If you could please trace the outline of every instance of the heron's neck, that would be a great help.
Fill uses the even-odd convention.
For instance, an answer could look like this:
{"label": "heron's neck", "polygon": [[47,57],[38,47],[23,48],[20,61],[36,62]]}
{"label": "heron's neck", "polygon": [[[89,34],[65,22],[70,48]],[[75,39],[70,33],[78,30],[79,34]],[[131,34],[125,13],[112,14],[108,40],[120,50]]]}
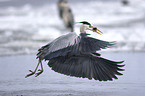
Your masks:
{"label": "heron's neck", "polygon": [[87,25],[86,27],[83,23],[80,28],[80,33],[86,33],[86,29],[89,27]]}

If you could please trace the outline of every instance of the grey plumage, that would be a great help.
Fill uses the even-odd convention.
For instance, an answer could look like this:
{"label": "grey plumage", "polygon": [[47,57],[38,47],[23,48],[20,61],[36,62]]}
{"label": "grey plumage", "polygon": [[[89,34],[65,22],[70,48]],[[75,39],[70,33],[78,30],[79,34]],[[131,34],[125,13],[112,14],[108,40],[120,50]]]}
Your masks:
{"label": "grey plumage", "polygon": [[[123,63],[123,61],[117,62],[100,57],[102,55],[96,52],[97,51],[103,49],[109,48],[115,44],[115,42],[109,42],[100,40],[95,38],[89,37],[89,34],[86,33],[86,30],[91,30],[94,32],[99,33],[103,33],[95,27],[85,21],[81,22],[79,22],[83,24],[82,25],[80,28],[80,33],[78,36],[76,33],[72,32],[69,33],[61,36],[57,38],[51,42],[46,45],[42,47],[38,50],[37,59],[39,60],[37,66],[35,70],[33,71],[30,70],[31,73],[26,76],[27,77],[32,76],[30,75],[36,74],[36,77],[40,75],[43,71],[42,62],[40,61],[45,60],[49,60],[48,65],[50,67],[55,71],[59,73],[71,76],[80,77],[85,78],[92,79],[94,78],[95,80],[104,81],[110,80],[117,79],[117,75],[121,75],[123,74],[119,72],[125,70],[120,68],[124,66],[124,65],[120,63]],[[41,69],[37,70],[40,72],[36,73],[36,71],[39,65],[41,65]]]}
{"label": "grey plumage", "polygon": [[63,21],[67,29],[69,29],[72,33],[74,30],[74,17],[72,11],[69,6],[67,0],[59,0],[58,4],[58,8],[59,16]]}
{"label": "grey plumage", "polygon": [[39,51],[37,55],[37,58],[39,58],[47,60],[51,59],[58,56],[64,56],[69,53],[74,54],[79,54],[83,53],[85,54],[92,53],[96,53],[96,51],[110,47],[115,44],[113,43],[115,42],[110,42],[104,41],[87,36],[90,34],[82,33],[78,36],[76,33],[72,32],[73,33],[69,33],[65,35],[61,36],[45,46],[44,46],[37,51]]}
{"label": "grey plumage", "polygon": [[121,69],[119,68],[125,66],[120,64],[124,62],[123,61],[119,62],[117,62],[105,59],[101,57],[99,53],[96,53],[96,51],[110,47],[115,44],[113,43],[115,42],[108,42],[96,39],[88,36],[90,34],[82,33],[79,36],[75,33],[68,33],[68,34],[61,36],[45,46],[39,49],[39,53],[37,54],[37,58],[46,59],[44,60],[49,60],[48,65],[50,67],[55,71],[59,73],[71,76],[86,78],[90,79],[94,78],[95,80],[104,81],[110,80],[110,81],[114,79],[118,79],[116,75],[123,75],[118,71],[124,71],[124,69]]}
{"label": "grey plumage", "polygon": [[[64,18],[62,16],[63,11],[65,7],[63,6],[68,6],[68,1],[66,0],[59,0],[58,3],[58,10],[60,18]],[[67,5],[64,5],[65,4]]]}
{"label": "grey plumage", "polygon": [[119,68],[125,66],[120,64],[124,62],[123,61],[119,62],[117,62],[105,59],[101,57],[96,56],[93,54],[89,54],[73,55],[69,55],[69,54],[65,56],[61,56],[54,58],[50,59],[50,61],[48,63],[49,67],[53,68],[51,69],[62,74],[68,75],[71,76],[86,78],[90,79],[94,78],[95,80],[104,81],[110,80],[110,81],[114,80],[111,78],[118,79],[116,76],[117,75],[123,75],[118,71],[124,71],[124,69],[121,69]]}

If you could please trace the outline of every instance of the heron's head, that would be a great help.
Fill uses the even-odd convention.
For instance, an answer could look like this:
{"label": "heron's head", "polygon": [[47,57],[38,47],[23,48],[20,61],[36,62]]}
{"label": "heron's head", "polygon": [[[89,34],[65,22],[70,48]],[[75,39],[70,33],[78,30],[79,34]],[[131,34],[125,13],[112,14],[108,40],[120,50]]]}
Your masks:
{"label": "heron's head", "polygon": [[[79,22],[77,23],[82,23],[84,27],[85,26],[87,26],[83,28],[86,28],[82,30],[90,30],[97,33],[101,35],[104,34],[96,27],[92,26],[89,22],[85,21],[81,21],[83,22]],[[82,29],[82,28],[81,27],[81,29]]]}
{"label": "heron's head", "polygon": [[96,27],[93,26],[89,29],[87,29],[97,33],[101,35],[104,33],[102,32]]}
{"label": "heron's head", "polygon": [[69,8],[68,1],[66,0],[59,0],[58,5],[58,7],[62,7],[65,8],[63,7]]}
{"label": "heron's head", "polygon": [[85,25],[89,25],[87,26],[91,27],[91,24],[90,23],[86,21],[81,21],[83,22],[78,22],[84,24]]}

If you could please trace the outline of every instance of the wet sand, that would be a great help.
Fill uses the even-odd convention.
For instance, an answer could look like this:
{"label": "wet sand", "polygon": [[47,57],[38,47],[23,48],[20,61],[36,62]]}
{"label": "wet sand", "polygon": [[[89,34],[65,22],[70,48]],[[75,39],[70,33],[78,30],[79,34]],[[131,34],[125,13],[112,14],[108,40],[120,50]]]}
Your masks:
{"label": "wet sand", "polygon": [[98,81],[79,78],[71,77],[60,74],[53,71],[48,67],[46,62],[43,62],[44,68],[44,73],[38,77],[37,78],[33,76],[29,78],[24,78],[27,73],[29,73],[28,69],[34,69],[37,63],[37,60],[35,59],[35,55],[24,55],[10,56],[0,57],[0,66],[1,64],[0,71],[0,96],[130,96],[128,95],[135,96],[143,96],[145,93],[145,71],[144,73],[145,65],[145,57],[144,52],[136,52],[132,53],[124,52],[113,53],[105,52],[107,53],[102,53],[102,57],[109,58],[109,59],[118,61],[121,60],[125,60],[125,71],[122,73],[125,75],[117,77],[120,78],[117,80],[104,82],[100,82]]}

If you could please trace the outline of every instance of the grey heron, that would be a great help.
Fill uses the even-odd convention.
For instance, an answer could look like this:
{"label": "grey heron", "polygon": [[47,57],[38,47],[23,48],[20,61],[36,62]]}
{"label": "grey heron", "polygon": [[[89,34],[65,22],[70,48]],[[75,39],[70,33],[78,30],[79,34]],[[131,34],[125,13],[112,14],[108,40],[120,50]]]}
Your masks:
{"label": "grey heron", "polygon": [[63,21],[67,29],[69,29],[69,31],[73,32],[74,30],[74,17],[72,11],[69,6],[68,3],[68,1],[66,0],[59,0],[58,5],[57,3],[58,7],[59,15],[60,17]]}
{"label": "grey heron", "polygon": [[[121,75],[123,74],[118,71],[123,71],[125,70],[120,68],[124,66],[123,64],[122,66],[123,61],[118,62],[106,59],[100,56],[102,55],[96,52],[96,51],[110,47],[115,44],[113,43],[115,42],[109,42],[100,40],[95,38],[89,37],[89,34],[86,33],[86,30],[90,30],[94,32],[99,33],[101,34],[102,32],[95,27],[94,27],[89,23],[85,21],[81,22],[78,22],[83,24],[81,25],[80,30],[80,34],[78,35],[74,32],[67,33],[66,35],[62,35],[46,45],[42,47],[38,50],[37,58],[39,61],[35,70],[35,71],[28,70],[32,72],[25,77],[28,77],[34,74],[36,75],[36,77],[40,75],[43,71],[42,60],[49,60],[48,65],[53,70],[59,73],[66,75],[85,78],[91,79],[94,78],[95,80],[104,81],[116,79],[118,79],[116,75]],[[41,65],[41,69],[37,70],[40,72],[36,73],[36,72],[39,65],[40,64]]]}

